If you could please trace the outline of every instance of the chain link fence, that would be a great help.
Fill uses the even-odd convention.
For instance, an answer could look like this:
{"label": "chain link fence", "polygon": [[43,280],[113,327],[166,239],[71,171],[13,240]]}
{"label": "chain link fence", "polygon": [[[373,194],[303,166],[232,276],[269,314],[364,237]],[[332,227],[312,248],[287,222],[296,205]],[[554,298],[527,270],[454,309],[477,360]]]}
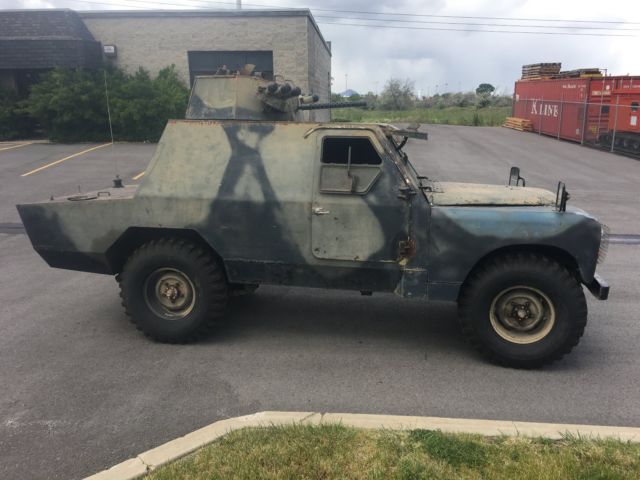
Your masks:
{"label": "chain link fence", "polygon": [[563,99],[528,98],[516,95],[514,99],[512,116],[529,120],[535,133],[572,141],[614,152],[640,156],[640,96],[618,95],[600,95],[600,101],[588,101],[578,102]]}

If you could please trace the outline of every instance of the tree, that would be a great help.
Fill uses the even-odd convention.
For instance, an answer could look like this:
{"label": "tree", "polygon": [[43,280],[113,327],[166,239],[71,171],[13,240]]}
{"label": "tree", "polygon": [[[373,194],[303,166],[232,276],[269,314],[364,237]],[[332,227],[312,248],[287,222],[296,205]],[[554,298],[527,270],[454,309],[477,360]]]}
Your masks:
{"label": "tree", "polygon": [[491,104],[491,100],[492,94],[495,90],[495,87],[490,84],[486,83],[481,83],[476,89],[476,96],[477,94],[476,104],[477,108],[485,108]]}
{"label": "tree", "polygon": [[373,110],[377,108],[378,100],[378,96],[371,91],[368,91],[362,98],[367,104],[365,108],[368,110]]}
{"label": "tree", "polygon": [[403,81],[398,79],[391,78],[387,82],[380,96],[380,108],[387,110],[406,110],[414,106],[414,97],[413,93],[414,87],[414,83],[407,79]]}
{"label": "tree", "polygon": [[476,89],[476,94],[479,95],[491,95],[495,91],[495,87],[493,85],[486,83],[481,83]]}

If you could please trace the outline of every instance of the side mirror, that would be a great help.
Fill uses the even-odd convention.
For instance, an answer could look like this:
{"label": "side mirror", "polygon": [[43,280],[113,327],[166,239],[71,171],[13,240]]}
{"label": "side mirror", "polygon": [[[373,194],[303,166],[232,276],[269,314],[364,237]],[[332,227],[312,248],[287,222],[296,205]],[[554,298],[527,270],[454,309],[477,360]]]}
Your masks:
{"label": "side mirror", "polygon": [[511,186],[526,186],[526,183],[524,178],[520,176],[520,171],[519,167],[511,167],[509,177],[509,181],[508,185]]}

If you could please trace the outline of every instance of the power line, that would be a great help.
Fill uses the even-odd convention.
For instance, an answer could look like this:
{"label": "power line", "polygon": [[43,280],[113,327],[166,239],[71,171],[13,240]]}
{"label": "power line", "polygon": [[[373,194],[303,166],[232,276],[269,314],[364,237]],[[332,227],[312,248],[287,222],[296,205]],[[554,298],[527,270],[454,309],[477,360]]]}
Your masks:
{"label": "power line", "polygon": [[[344,10],[308,7],[311,11],[317,11],[339,13],[362,14],[373,15],[422,17],[437,18],[452,18],[465,19],[488,20],[523,21],[559,22],[568,23],[583,23],[640,25],[640,22],[597,20],[554,19],[534,18],[507,17],[473,16],[450,15],[425,14],[402,12],[395,13],[389,12],[351,10]],[[282,5],[243,3],[242,6],[247,6],[263,8],[287,8]],[[233,2],[218,0],[206,0],[206,3],[223,4],[236,4]]]}
{"label": "power line", "polygon": [[[611,37],[633,37],[637,35],[604,33],[550,32],[518,30],[496,30],[492,29],[454,28],[421,27],[351,23],[340,21],[335,22],[316,22],[320,24],[333,25],[354,26],[374,28],[388,28],[417,30],[450,31],[485,33],[501,33],[524,34],[551,35],[592,36]],[[317,15],[318,18],[331,18],[339,20],[379,21],[392,22],[457,25],[480,26],[515,28],[560,28],[585,30],[589,29],[623,31],[639,31],[636,29],[624,29],[593,27],[554,26],[534,25],[510,25],[483,23],[412,21],[397,19],[375,19],[352,17],[342,17]],[[92,4],[108,6],[123,6],[129,8],[148,9],[150,5],[163,5],[177,7],[202,7],[202,5],[187,5],[151,0],[130,0],[135,3],[141,3],[145,6],[110,2],[104,2],[89,0],[65,0],[75,3]],[[187,0],[193,2],[222,4],[229,5],[237,5],[231,2],[205,0]],[[491,17],[463,17],[439,16],[450,18],[493,18]],[[440,17],[436,15],[414,15],[418,16],[427,16]],[[361,12],[372,14],[383,14],[372,12]],[[251,6],[259,6],[256,4],[243,4]],[[623,22],[606,22],[601,23],[625,23]],[[392,15],[406,15],[401,13]],[[318,9],[325,11],[329,9]],[[340,10],[329,10],[340,12]],[[258,5],[264,7],[268,5]]]}
{"label": "power line", "polygon": [[446,15],[407,13],[401,12],[401,13],[366,11],[340,10],[326,9],[310,7],[313,10],[340,13],[365,14],[372,15],[382,15],[405,16],[419,17],[442,18],[472,19],[479,20],[494,20],[517,21],[534,21],[553,22],[576,23],[616,24],[640,25],[640,22],[615,21],[593,20],[550,19],[532,18],[504,17],[474,16]]}
{"label": "power line", "polygon": [[461,29],[451,28],[429,27],[393,26],[395,25],[382,25],[362,24],[342,22],[318,22],[318,24],[344,26],[354,26],[374,28],[406,29],[415,30],[448,31],[469,32],[492,33],[524,34],[545,35],[585,36],[608,37],[636,37],[636,35],[622,34],[587,33],[567,32],[553,32],[531,31],[500,30],[478,29]]}
{"label": "power line", "polygon": [[635,28],[631,29],[612,27],[568,26],[540,25],[523,24],[485,23],[453,22],[439,21],[417,20],[391,19],[364,18],[362,17],[347,17],[318,15],[314,15],[315,18],[319,18],[345,20],[372,21],[379,22],[411,23],[426,24],[460,25],[469,26],[515,27],[522,28],[542,28],[565,29],[588,30],[640,31],[640,29]]}

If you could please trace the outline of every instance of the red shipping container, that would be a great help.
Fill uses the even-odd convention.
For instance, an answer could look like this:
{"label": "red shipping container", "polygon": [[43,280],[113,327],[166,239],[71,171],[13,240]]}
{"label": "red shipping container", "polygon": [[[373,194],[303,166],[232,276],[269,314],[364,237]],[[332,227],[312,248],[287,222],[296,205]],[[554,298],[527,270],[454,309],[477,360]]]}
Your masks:
{"label": "red shipping container", "polygon": [[609,76],[605,77],[586,77],[555,79],[521,80],[516,81],[512,116],[531,120],[535,132],[555,136],[563,139],[581,142],[596,142],[600,135],[610,130],[609,112],[612,104],[616,102],[614,92],[633,91],[640,86],[640,76]]}

